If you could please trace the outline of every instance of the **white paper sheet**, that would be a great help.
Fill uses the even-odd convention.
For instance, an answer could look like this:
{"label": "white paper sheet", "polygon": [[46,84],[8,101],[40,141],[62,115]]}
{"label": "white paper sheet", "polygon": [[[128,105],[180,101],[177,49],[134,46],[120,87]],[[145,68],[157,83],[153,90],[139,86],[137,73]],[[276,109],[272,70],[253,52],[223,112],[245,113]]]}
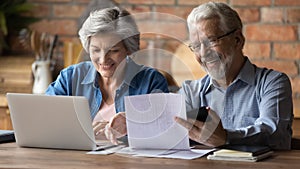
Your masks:
{"label": "white paper sheet", "polygon": [[165,158],[184,159],[189,160],[202,157],[203,156],[215,150],[216,149],[200,149],[182,150],[167,150],[163,151],[159,150],[141,150],[133,149],[129,147],[126,147],[116,152],[116,153],[121,154],[128,154],[137,157],[144,157],[161,158]]}
{"label": "white paper sheet", "polygon": [[189,150],[188,130],[176,123],[174,119],[175,115],[186,119],[185,104],[185,100],[183,95],[171,93],[156,93],[154,94],[150,94],[131,96],[126,96],[125,99],[126,121],[127,125],[128,140],[130,148],[143,149],[162,149],[167,150],[174,149],[185,150]]}

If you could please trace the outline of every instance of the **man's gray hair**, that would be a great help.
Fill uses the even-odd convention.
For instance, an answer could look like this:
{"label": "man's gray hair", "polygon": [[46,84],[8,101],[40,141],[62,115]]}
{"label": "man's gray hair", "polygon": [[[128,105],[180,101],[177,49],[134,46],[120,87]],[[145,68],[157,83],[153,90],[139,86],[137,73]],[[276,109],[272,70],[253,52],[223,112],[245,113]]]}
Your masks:
{"label": "man's gray hair", "polygon": [[106,9],[92,11],[89,16],[83,24],[78,34],[83,47],[87,53],[89,53],[90,37],[100,33],[110,33],[110,32],[114,33],[120,37],[129,53],[131,54],[139,50],[140,37],[140,33],[136,24],[134,20],[127,10],[123,10],[117,7],[113,7],[111,8],[104,8]]}
{"label": "man's gray hair", "polygon": [[240,18],[237,12],[227,5],[228,4],[223,3],[213,2],[209,2],[200,5],[192,10],[187,19],[187,21],[189,29],[200,21],[208,19],[219,18],[221,23],[220,24],[220,29],[224,31],[225,32],[231,31],[235,29],[242,29],[243,26]]}

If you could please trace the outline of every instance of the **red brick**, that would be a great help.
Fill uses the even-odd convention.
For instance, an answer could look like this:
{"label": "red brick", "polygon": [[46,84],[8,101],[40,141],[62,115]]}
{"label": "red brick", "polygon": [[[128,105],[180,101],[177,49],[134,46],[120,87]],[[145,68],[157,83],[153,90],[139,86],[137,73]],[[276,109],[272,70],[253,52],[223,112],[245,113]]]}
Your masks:
{"label": "red brick", "polygon": [[[197,5],[197,6],[204,3],[212,1],[210,0],[178,0],[178,4],[181,5]],[[228,3],[227,2],[227,0],[218,0],[218,2]]]}
{"label": "red brick", "polygon": [[85,10],[86,8],[87,7],[83,5],[79,6],[81,5],[55,5],[53,9],[54,11],[54,17],[58,17],[63,18],[61,17],[75,18],[79,18]]}
{"label": "red brick", "polygon": [[293,23],[300,22],[300,8],[296,8],[298,9],[287,9],[287,21]]}
{"label": "red brick", "polygon": [[287,5],[291,6],[300,5],[300,1],[298,0],[274,0],[274,4],[277,5]]}
{"label": "red brick", "polygon": [[297,67],[294,61],[290,61],[276,60],[254,60],[256,61],[252,61],[258,66],[261,67],[265,67],[269,68],[282,72],[286,73],[289,76],[293,76],[297,75],[298,71]]}
{"label": "red brick", "polygon": [[256,22],[258,22],[260,18],[260,16],[259,9],[257,8],[235,8],[235,9],[238,13],[243,23]]}
{"label": "red brick", "polygon": [[148,4],[163,5],[170,5],[175,4],[175,0],[127,0],[128,3],[133,4],[145,4],[150,5]]}
{"label": "red brick", "polygon": [[274,56],[277,58],[289,59],[293,59],[295,60],[300,59],[300,43],[275,43],[274,46]]}
{"label": "red brick", "polygon": [[60,35],[70,35],[77,36],[77,21],[75,20],[42,20],[42,21],[32,24],[30,27],[35,30],[42,32],[47,32]]}
{"label": "red brick", "polygon": [[300,94],[300,77],[294,77],[296,78],[292,78],[291,81],[292,89],[293,93],[297,93]]}
{"label": "red brick", "polygon": [[252,59],[252,58],[255,59],[270,58],[271,50],[270,44],[268,43],[260,43],[250,42],[246,42],[244,48],[244,54],[247,56]]}
{"label": "red brick", "polygon": [[283,23],[284,21],[284,9],[282,8],[272,8],[266,7],[261,9],[261,21],[265,23],[281,23],[279,22]]}
{"label": "red brick", "polygon": [[51,11],[51,6],[46,4],[35,4],[35,6],[30,14],[32,16],[41,18],[45,17],[45,18],[49,16]]}
{"label": "red brick", "polygon": [[92,1],[90,0],[75,0],[76,2],[81,3],[90,3]]}
{"label": "red brick", "polygon": [[236,6],[267,6],[271,5],[271,0],[231,0],[231,5]]}
{"label": "red brick", "polygon": [[152,17],[150,12],[151,12],[150,8],[149,6],[139,5],[140,6],[132,5],[122,5],[122,7],[126,9],[126,10],[132,14],[136,21],[137,20],[143,20],[141,21],[151,19],[151,17]]}
{"label": "red brick", "polygon": [[74,0],[28,0],[28,2],[43,2],[41,3],[47,2],[51,2],[56,3],[59,2],[57,3],[64,2],[71,2]]}
{"label": "red brick", "polygon": [[156,12],[165,13],[167,13],[172,15],[176,15],[176,16],[181,18],[186,19],[188,15],[189,15],[193,8],[194,7],[190,7],[174,6],[176,7],[172,6],[173,7],[165,6],[157,6],[156,8]]}
{"label": "red brick", "polygon": [[138,5],[122,5],[122,7],[126,9],[126,10],[132,14],[138,13],[151,12],[151,10],[149,6],[141,5],[136,6]]}
{"label": "red brick", "polygon": [[139,29],[142,34],[149,33],[153,34],[159,37],[161,37],[161,36],[175,39],[184,40],[187,38],[187,33],[186,24],[184,23],[166,22],[160,22],[156,21],[150,22],[152,21],[148,21],[144,22],[138,22]]}
{"label": "red brick", "polygon": [[[294,91],[294,95],[300,97],[300,75],[299,70],[300,56],[299,30],[300,0],[221,0],[221,2],[228,3],[236,9],[245,25],[244,31],[246,38],[246,42],[243,53],[256,62],[261,65],[285,72],[291,77],[292,85]],[[38,31],[43,31],[53,33],[59,33],[60,36],[59,41],[78,41],[77,28],[77,18],[81,12],[77,10],[66,8],[67,11],[63,11],[63,7],[68,5],[72,8],[79,8],[79,6],[86,6],[91,0],[28,0],[28,2],[32,2],[38,6],[38,9],[33,11],[31,15],[41,18],[42,20],[30,26]],[[149,16],[138,18],[139,24],[142,33],[141,46],[142,49],[147,49],[151,40],[157,45],[168,52],[173,52],[178,48],[178,44],[182,41],[175,38],[187,39],[187,30],[183,23],[176,23],[176,20],[164,17],[156,17],[158,24],[154,24],[148,21],[154,18]],[[210,0],[119,0],[115,1],[136,16],[143,12],[166,13],[176,16],[185,20],[192,8]],[[53,17],[56,11],[58,15]],[[60,11],[54,10],[60,8]]]}
{"label": "red brick", "polygon": [[260,41],[292,41],[297,40],[297,28],[296,26],[282,25],[246,25],[245,28],[245,35],[247,39],[247,40]]}

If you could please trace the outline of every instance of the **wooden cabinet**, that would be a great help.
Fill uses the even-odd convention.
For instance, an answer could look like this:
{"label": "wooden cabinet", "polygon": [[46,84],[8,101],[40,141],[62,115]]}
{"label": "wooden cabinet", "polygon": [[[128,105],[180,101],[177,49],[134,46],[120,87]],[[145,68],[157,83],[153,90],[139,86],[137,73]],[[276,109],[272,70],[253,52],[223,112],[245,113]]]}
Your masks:
{"label": "wooden cabinet", "polygon": [[0,130],[2,129],[9,130],[7,129],[12,129],[12,125],[10,117],[10,113],[8,107],[6,97],[6,93],[10,92],[23,93],[31,93],[32,91],[32,85],[33,79],[31,71],[31,66],[34,61],[34,57],[30,56],[0,56]]}
{"label": "wooden cabinet", "polygon": [[0,129],[6,130],[10,130],[12,129],[12,125],[10,117],[9,108],[8,110],[7,102],[5,96],[6,95],[0,95]]}

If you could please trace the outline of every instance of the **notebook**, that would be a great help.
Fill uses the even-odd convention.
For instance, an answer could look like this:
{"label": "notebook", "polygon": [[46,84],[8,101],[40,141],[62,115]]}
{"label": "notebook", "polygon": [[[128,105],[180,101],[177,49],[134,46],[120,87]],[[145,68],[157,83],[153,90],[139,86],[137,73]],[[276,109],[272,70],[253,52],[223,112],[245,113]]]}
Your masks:
{"label": "notebook", "polygon": [[207,159],[212,160],[217,160],[236,161],[255,162],[266,158],[271,156],[273,153],[269,147],[265,146],[256,146],[236,145],[227,145],[223,147],[223,148],[216,151],[211,155],[209,155],[208,154]]}
{"label": "notebook", "polygon": [[22,147],[29,147],[48,148],[63,149],[86,150],[96,150],[96,144],[88,102],[86,98],[82,96],[52,96],[31,94],[7,93],[8,106],[11,114],[11,118],[17,144]]}

